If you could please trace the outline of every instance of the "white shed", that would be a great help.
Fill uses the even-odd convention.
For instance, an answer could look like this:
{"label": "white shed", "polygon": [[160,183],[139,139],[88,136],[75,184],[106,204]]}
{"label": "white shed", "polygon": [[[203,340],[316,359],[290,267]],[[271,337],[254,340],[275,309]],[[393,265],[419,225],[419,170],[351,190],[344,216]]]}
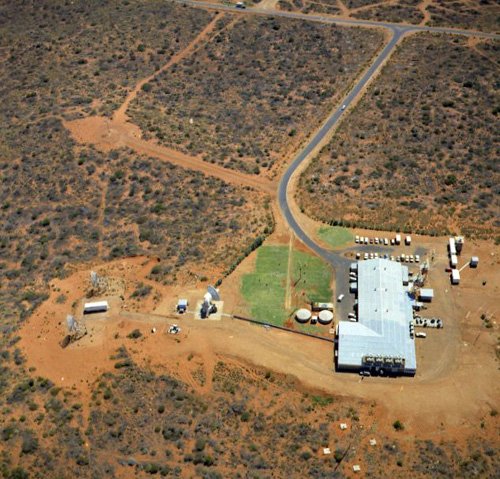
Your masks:
{"label": "white shed", "polygon": [[421,288],[419,292],[419,299],[422,301],[431,302],[434,296],[434,293],[432,288]]}
{"label": "white shed", "polygon": [[450,264],[452,268],[456,268],[458,264],[458,259],[456,254],[452,254],[450,257]]}
{"label": "white shed", "polygon": [[106,301],[100,301],[96,302],[84,303],[83,314],[89,314],[93,313],[106,312],[109,308],[108,302]]}
{"label": "white shed", "polygon": [[470,267],[474,268],[478,266],[479,258],[477,256],[473,256],[470,261]]}
{"label": "white shed", "polygon": [[448,247],[450,256],[452,255],[456,255],[457,252],[456,249],[455,239],[453,238],[449,238],[449,242]]}
{"label": "white shed", "polygon": [[405,239],[405,244],[409,246],[410,244],[411,246],[411,236],[407,235]]}
{"label": "white shed", "polygon": [[454,269],[451,272],[451,283],[455,285],[458,285],[460,282],[460,274],[458,270]]}

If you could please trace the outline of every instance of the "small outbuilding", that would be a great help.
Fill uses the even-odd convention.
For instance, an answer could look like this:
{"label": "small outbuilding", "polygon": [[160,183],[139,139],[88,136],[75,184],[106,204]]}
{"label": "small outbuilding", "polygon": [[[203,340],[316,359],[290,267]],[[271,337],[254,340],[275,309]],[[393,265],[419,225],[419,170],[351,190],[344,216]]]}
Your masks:
{"label": "small outbuilding", "polygon": [[99,301],[97,302],[93,302],[85,303],[83,309],[83,314],[89,314],[96,313],[107,312],[109,308],[108,302],[106,301]]}
{"label": "small outbuilding", "polygon": [[326,310],[333,311],[334,309],[334,304],[330,302],[313,302],[312,305],[312,310],[315,311],[319,311]]}
{"label": "small outbuilding", "polygon": [[185,313],[187,309],[188,305],[188,300],[186,299],[179,299],[176,308],[177,312],[181,314]]}
{"label": "small outbuilding", "polygon": [[448,245],[448,249],[450,256],[452,255],[456,255],[457,253],[456,247],[455,238],[449,238]]}
{"label": "small outbuilding", "polygon": [[450,264],[452,268],[456,268],[458,264],[458,259],[456,254],[452,254],[451,256],[450,254]]}
{"label": "small outbuilding", "polygon": [[470,261],[470,266],[471,268],[475,268],[477,267],[479,262],[479,258],[477,256],[473,256]]}
{"label": "small outbuilding", "polygon": [[405,239],[405,243],[407,246],[411,245],[411,236],[407,235]]}
{"label": "small outbuilding", "polygon": [[458,285],[460,282],[460,273],[458,270],[454,269],[451,272],[451,284]]}
{"label": "small outbuilding", "polygon": [[429,288],[421,288],[419,292],[419,297],[420,301],[429,302],[431,302],[433,300],[434,294],[433,289]]}

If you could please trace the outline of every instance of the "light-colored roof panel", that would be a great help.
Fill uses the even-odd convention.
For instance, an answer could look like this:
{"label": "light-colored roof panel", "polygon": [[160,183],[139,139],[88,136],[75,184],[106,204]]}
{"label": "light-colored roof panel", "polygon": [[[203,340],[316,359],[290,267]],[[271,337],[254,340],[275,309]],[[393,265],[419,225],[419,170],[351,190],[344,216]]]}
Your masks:
{"label": "light-colored roof panel", "polygon": [[339,338],[338,359],[339,365],[361,366],[363,356],[368,355],[396,356],[405,358],[405,369],[416,370],[416,364],[414,339],[410,337],[410,330],[409,326],[412,319],[412,309],[410,300],[403,287],[403,269],[400,263],[381,258],[359,262],[358,267],[358,323],[343,322],[339,323]]}

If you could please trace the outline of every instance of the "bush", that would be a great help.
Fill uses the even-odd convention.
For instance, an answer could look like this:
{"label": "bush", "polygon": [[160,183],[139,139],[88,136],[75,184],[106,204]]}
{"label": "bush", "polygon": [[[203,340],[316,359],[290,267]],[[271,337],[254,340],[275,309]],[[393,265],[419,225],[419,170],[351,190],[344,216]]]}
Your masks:
{"label": "bush", "polygon": [[397,431],[401,431],[405,428],[403,423],[399,420],[396,420],[393,424],[393,428]]}
{"label": "bush", "polygon": [[134,329],[127,337],[131,339],[137,339],[143,336],[139,329]]}

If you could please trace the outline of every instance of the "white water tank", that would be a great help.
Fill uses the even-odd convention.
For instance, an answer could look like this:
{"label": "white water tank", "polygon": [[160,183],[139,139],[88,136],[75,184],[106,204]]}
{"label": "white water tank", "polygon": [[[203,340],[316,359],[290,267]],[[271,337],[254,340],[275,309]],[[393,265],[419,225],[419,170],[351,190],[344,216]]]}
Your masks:
{"label": "white water tank", "polygon": [[303,308],[301,309],[299,309],[296,313],[296,317],[297,321],[301,323],[305,323],[308,322],[311,317],[311,311],[307,309]]}
{"label": "white water tank", "polygon": [[318,318],[318,322],[325,325],[331,323],[333,319],[333,314],[331,311],[327,310],[323,310],[319,313]]}

